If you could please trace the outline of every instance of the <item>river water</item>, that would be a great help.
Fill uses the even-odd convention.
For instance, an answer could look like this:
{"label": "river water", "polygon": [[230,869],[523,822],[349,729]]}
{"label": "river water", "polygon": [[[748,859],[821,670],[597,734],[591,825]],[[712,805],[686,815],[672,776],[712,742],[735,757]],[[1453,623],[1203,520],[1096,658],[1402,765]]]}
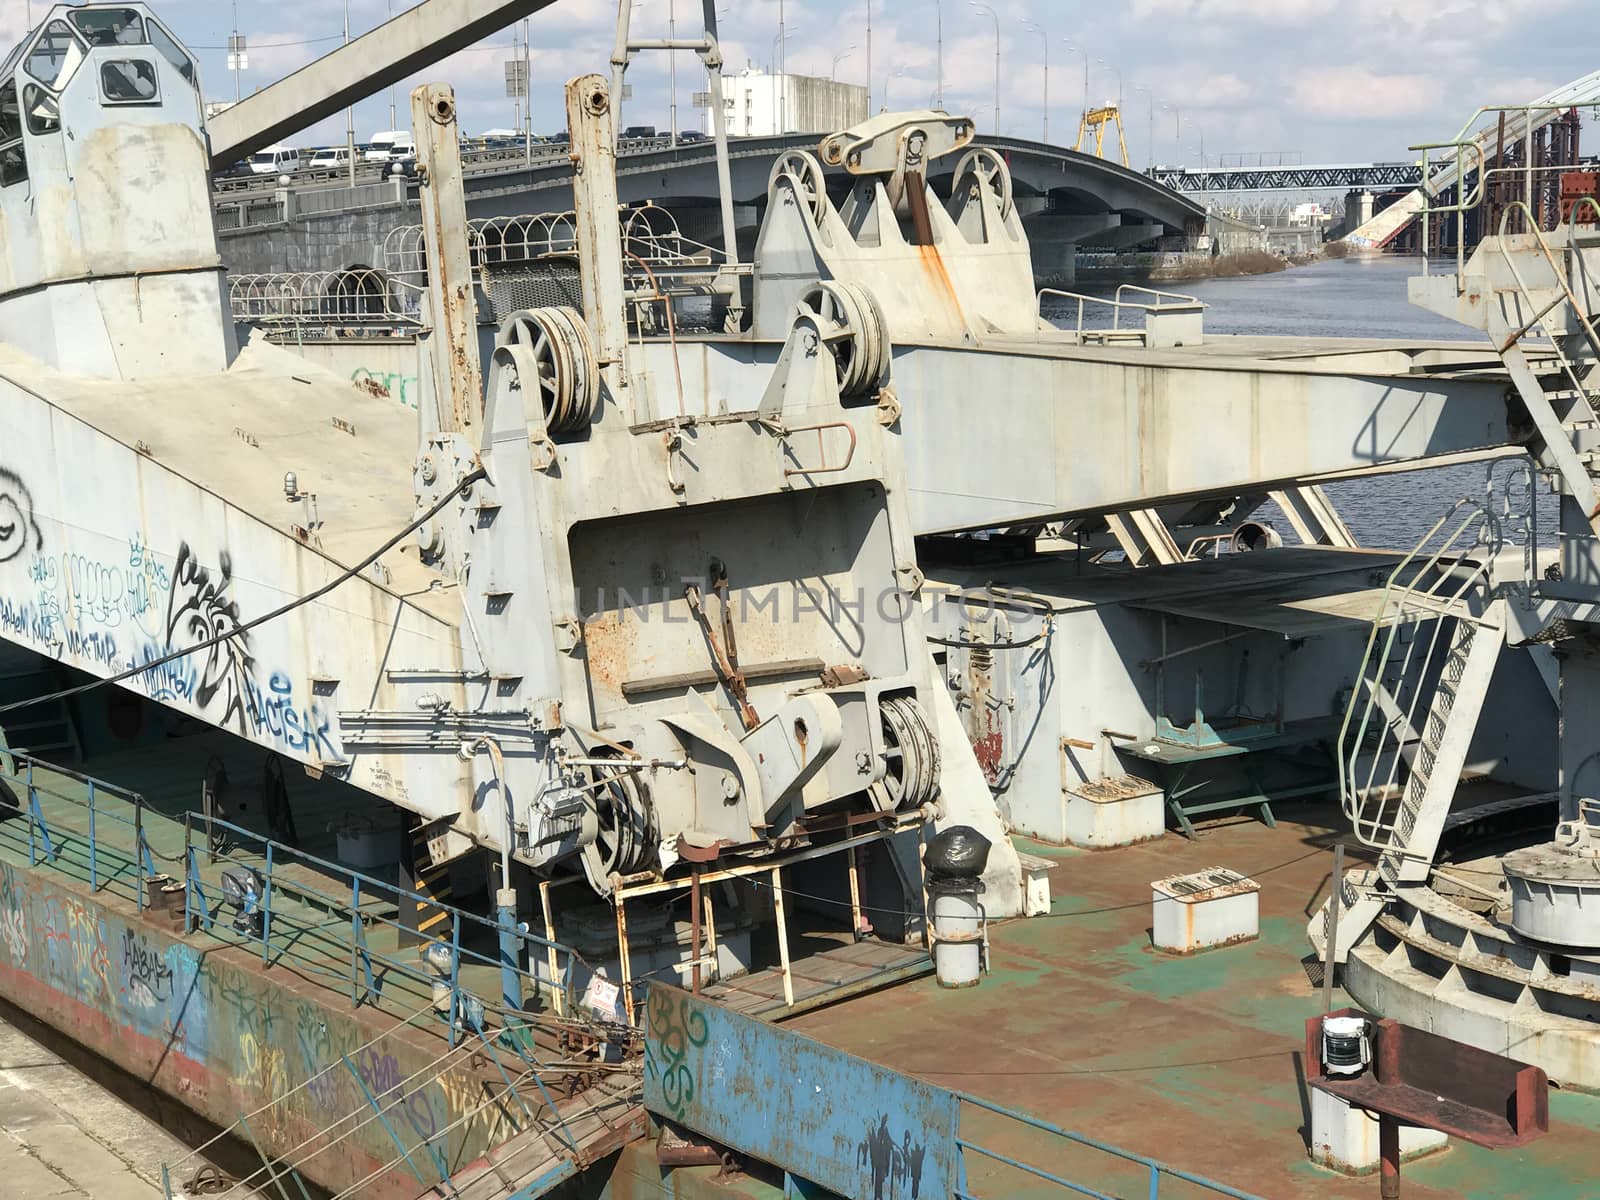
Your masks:
{"label": "river water", "polygon": [[[1422,272],[1420,259],[1395,257],[1328,259],[1275,274],[1196,281],[1171,285],[1171,289],[1193,295],[1206,302],[1205,327],[1207,334],[1230,334],[1439,340],[1455,340],[1483,345],[1487,357],[1493,357],[1486,335],[1411,305],[1407,298],[1407,279]],[[1456,499],[1484,497],[1487,465],[1465,464],[1328,484],[1325,488],[1359,543],[1375,547],[1408,549],[1417,543]],[[1553,544],[1556,513],[1556,499],[1541,485],[1536,505],[1541,544]],[[1272,505],[1257,515],[1274,523],[1291,543],[1294,536]],[[1115,286],[1090,284],[1079,289],[1090,295],[1110,295]],[[1496,467],[1497,478],[1508,473],[1507,463]]]}

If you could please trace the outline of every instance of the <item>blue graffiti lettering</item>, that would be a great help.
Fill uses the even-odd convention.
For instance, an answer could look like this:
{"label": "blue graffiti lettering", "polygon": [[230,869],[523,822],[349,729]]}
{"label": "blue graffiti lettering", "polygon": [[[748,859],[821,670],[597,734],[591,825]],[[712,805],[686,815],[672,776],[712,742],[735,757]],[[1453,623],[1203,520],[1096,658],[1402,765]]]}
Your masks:
{"label": "blue graffiti lettering", "polygon": [[343,761],[343,757],[329,735],[333,720],[316,700],[304,708],[295,705],[292,694],[292,683],[282,671],[273,671],[265,691],[253,677],[246,680],[246,706],[257,737],[267,735],[289,750],[328,761]]}
{"label": "blue graffiti lettering", "polygon": [[69,629],[66,633],[65,643],[68,651],[76,657],[89,659],[102,666],[112,667],[118,664],[117,642],[111,634],[98,632],[86,633],[76,629]]}
{"label": "blue graffiti lettering", "polygon": [[127,667],[132,668],[143,668],[136,678],[148,695],[157,700],[191,700],[196,686],[196,673],[186,657],[162,662],[166,655],[164,648],[154,644],[146,644],[130,655]]}

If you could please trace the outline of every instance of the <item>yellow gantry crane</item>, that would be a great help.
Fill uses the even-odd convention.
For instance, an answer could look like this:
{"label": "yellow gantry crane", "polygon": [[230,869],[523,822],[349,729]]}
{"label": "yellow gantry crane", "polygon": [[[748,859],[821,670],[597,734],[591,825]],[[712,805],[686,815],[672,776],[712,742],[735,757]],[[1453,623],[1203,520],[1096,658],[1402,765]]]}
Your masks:
{"label": "yellow gantry crane", "polygon": [[1130,166],[1118,104],[1108,103],[1100,107],[1088,110],[1082,116],[1074,151],[1082,151],[1086,134],[1093,134],[1093,154],[1104,159],[1104,143],[1107,127],[1114,124],[1116,128],[1117,142],[1120,149],[1122,165]]}

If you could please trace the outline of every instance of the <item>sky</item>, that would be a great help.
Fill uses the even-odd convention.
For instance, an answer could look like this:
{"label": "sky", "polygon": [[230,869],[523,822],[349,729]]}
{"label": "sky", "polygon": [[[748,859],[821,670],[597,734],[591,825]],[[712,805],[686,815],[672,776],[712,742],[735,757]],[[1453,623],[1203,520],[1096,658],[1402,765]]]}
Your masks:
{"label": "sky", "polygon": [[[1452,138],[1480,104],[1523,103],[1594,69],[1593,0],[1001,0],[870,0],[872,107],[927,107],[936,98],[940,77],[937,30],[942,22],[944,107],[974,116],[982,133],[995,129],[997,76],[1000,132],[1017,136],[1044,135],[1047,47],[1050,141],[1071,145],[1086,95],[1095,106],[1120,96],[1132,165],[1251,161],[1259,154],[1297,156],[1302,163],[1410,160],[1409,144]],[[867,84],[867,0],[717,0],[727,71],[774,64],[781,10],[790,70]],[[593,69],[607,74],[616,10],[614,0],[558,0],[530,21],[533,129],[546,133],[564,126],[563,87],[566,79]],[[247,94],[339,45],[343,15],[338,0],[237,0],[237,28],[248,38],[250,66],[239,81]],[[513,32],[507,29],[393,89],[403,127],[410,86],[438,79],[454,84],[465,131],[512,126],[513,102],[505,96],[503,63],[513,56]],[[236,83],[225,65],[226,40],[234,22],[231,0],[150,0],[154,9],[199,57],[207,99],[232,99]],[[632,93],[621,122],[669,126],[668,55],[646,51],[628,69]],[[635,36],[665,36],[671,14],[681,37],[696,34],[702,6],[694,0],[635,0]],[[691,105],[705,78],[690,53],[677,54],[678,127],[704,128],[706,114]],[[0,0],[0,42],[10,46],[48,7],[39,0]],[[410,6],[413,0],[348,0],[353,37]],[[356,106],[357,140],[390,126],[387,89]],[[343,142],[343,116],[312,128],[297,145]]]}

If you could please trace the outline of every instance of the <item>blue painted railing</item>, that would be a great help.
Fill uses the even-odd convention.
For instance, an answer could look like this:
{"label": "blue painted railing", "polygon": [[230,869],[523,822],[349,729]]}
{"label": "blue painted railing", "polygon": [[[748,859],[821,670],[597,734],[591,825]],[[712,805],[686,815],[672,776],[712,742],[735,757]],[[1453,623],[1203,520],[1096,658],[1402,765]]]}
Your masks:
{"label": "blue painted railing", "polygon": [[[1148,1200],[1159,1200],[1162,1178],[1171,1178],[1192,1186],[1184,1191],[1191,1196],[1194,1188],[1233,1200],[1262,1200],[1256,1196],[1156,1160],[1065,1129],[1031,1115],[968,1093],[956,1093],[962,1102],[1071,1143],[1100,1152],[1136,1166],[1146,1176]],[[1093,1200],[1118,1200],[1122,1199],[1007,1155],[958,1134],[956,1143],[962,1154],[961,1185],[955,1193],[957,1200],[986,1200],[967,1189],[965,1156],[968,1152],[999,1162],[1033,1177],[1056,1185],[1074,1194],[1089,1197]]]}
{"label": "blue painted railing", "polygon": [[[154,851],[146,829],[179,828],[179,820],[153,809],[139,794],[26,754],[0,748],[0,784],[8,785],[11,798],[0,792],[0,837],[21,851],[21,829],[8,836],[6,825],[25,820],[29,866],[46,866],[88,881],[94,892],[114,888],[142,908],[149,907],[157,860],[181,864],[184,881],[184,931],[199,931],[228,944],[258,944],[264,969],[289,960],[316,967],[327,959],[297,949],[302,940],[324,938],[329,925],[349,927],[349,998],[355,1007],[376,1001],[399,980],[421,983],[431,1004],[433,985],[441,979],[410,960],[369,946],[366,930],[380,924],[407,931],[405,923],[371,907],[374,897],[386,905],[421,904],[445,913],[450,921],[450,937],[434,939],[451,947],[447,1031],[450,1053],[381,1095],[374,1093],[346,1057],[343,1062],[365,1097],[361,1111],[384,1130],[396,1153],[387,1170],[408,1168],[427,1187],[454,1188],[443,1140],[453,1126],[413,1140],[403,1136],[388,1114],[418,1088],[439,1077],[460,1054],[477,1057],[494,1068],[504,1089],[453,1122],[463,1126],[486,1111],[521,1113],[509,1123],[512,1134],[542,1126],[553,1140],[559,1162],[517,1194],[535,1197],[577,1172],[585,1155],[543,1075],[550,1069],[513,1030],[525,1015],[519,1003],[529,990],[553,989],[573,1016],[577,952],[565,945],[456,908],[205,814],[182,814],[183,847],[176,857]],[[226,1194],[243,1198],[275,1191],[288,1200],[287,1186],[308,1197],[301,1171],[310,1159],[350,1137],[348,1132],[290,1162],[264,1152],[246,1113],[228,1130],[256,1148],[263,1168],[230,1186]],[[261,935],[237,932],[224,918],[225,901],[215,880],[207,882],[206,869],[219,861],[249,867],[262,877]],[[499,972],[503,993],[517,1002],[503,1007],[477,1002],[461,983],[462,966],[474,962]],[[530,951],[556,955],[559,980],[542,981],[516,964]],[[330,913],[330,922],[304,923],[285,901],[287,895]],[[474,931],[497,941],[494,954],[480,953],[462,941]],[[103,823],[109,820],[133,831],[131,837],[109,838]],[[168,1200],[175,1198],[173,1168],[163,1165],[163,1187]],[[63,803],[85,815],[82,823],[64,819],[59,810]],[[313,873],[289,879],[284,870],[298,863]],[[218,835],[249,851],[218,850]],[[83,796],[63,789],[61,779],[80,784]],[[484,1021],[488,1011],[499,1015],[500,1030]],[[285,1102],[287,1095],[272,1098],[259,1112]],[[335,1124],[360,1128],[353,1115]],[[411,1017],[393,1028],[410,1027]]]}
{"label": "blue painted railing", "polygon": [[[13,807],[0,795],[0,806],[26,818],[29,866],[45,863],[88,880],[93,891],[119,885],[130,871],[134,877],[129,893],[141,911],[150,904],[149,888],[159,858],[180,867],[184,884],[184,930],[200,930],[224,941],[258,940],[263,967],[292,958],[307,961],[295,948],[302,939],[321,932],[287,919],[273,897],[284,891],[327,910],[332,920],[349,925],[349,998],[355,1007],[380,999],[382,990],[400,980],[420,984],[430,992],[437,977],[422,969],[417,958],[392,955],[369,946],[366,929],[379,924],[406,931],[406,923],[372,909],[373,898],[400,908],[413,903],[445,912],[450,922],[450,937],[438,939],[451,947],[449,1040],[452,1047],[465,1023],[457,1019],[470,999],[460,980],[463,964],[480,964],[498,971],[505,1003],[483,1005],[509,1025],[519,1019],[522,999],[548,989],[566,1014],[575,1011],[575,966],[584,962],[574,949],[531,933],[525,926],[482,917],[284,844],[217,817],[192,812],[181,815],[184,844],[177,858],[153,852],[146,825],[180,820],[156,811],[137,793],[18,751],[0,751],[0,780],[22,796]],[[206,883],[204,867],[220,860],[253,869],[263,878],[260,938],[235,932],[221,917],[226,903],[216,882]],[[42,811],[41,797],[70,805],[86,815],[82,827]],[[519,965],[554,951],[558,979],[542,980]],[[123,844],[109,844],[99,824],[108,819],[132,830],[133,855]],[[278,870],[297,863],[311,869],[319,881],[279,878]],[[211,852],[219,833],[252,850],[249,854]],[[475,931],[496,939],[494,953],[481,953],[463,941]],[[46,781],[70,779],[86,788],[86,796],[74,795]]]}
{"label": "blue painted railing", "polygon": [[[26,794],[26,802],[14,806],[0,793],[0,816],[8,809],[28,819],[28,851],[30,867],[46,861],[83,868],[92,890],[97,892],[116,883],[127,870],[134,871],[133,898],[142,909],[146,904],[145,891],[149,877],[155,874],[153,853],[145,833],[144,819],[147,806],[141,795],[64,767],[45,762],[23,752],[0,749],[0,783],[14,786]],[[119,850],[122,866],[108,875],[102,871],[102,844],[97,835],[97,820],[110,820],[131,829],[137,853],[132,859]],[[41,796],[64,800],[85,809],[88,829],[84,832],[81,852],[63,835],[81,831],[47,823],[40,801]],[[84,784],[87,798],[81,798],[36,781],[36,771]],[[68,856],[70,852],[86,853],[86,863],[80,864]]]}

